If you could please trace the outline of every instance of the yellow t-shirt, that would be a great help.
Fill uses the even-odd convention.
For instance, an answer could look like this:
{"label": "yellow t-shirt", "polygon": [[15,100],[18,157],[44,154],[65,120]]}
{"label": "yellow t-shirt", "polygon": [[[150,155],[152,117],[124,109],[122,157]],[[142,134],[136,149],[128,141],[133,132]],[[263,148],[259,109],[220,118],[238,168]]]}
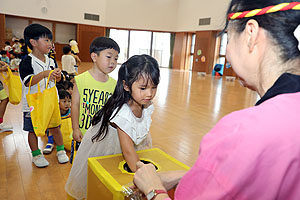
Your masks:
{"label": "yellow t-shirt", "polygon": [[108,99],[114,91],[116,84],[116,80],[110,77],[107,82],[102,82],[96,81],[88,71],[87,71],[75,77],[75,79],[78,90],[80,97],[79,123],[79,127],[83,135],[84,135],[87,130],[91,125],[91,121],[95,113],[102,108]]}

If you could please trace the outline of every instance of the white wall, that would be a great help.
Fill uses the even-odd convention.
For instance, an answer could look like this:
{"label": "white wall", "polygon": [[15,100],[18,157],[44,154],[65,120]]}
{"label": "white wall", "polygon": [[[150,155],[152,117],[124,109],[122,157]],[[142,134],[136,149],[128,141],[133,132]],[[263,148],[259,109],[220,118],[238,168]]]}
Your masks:
{"label": "white wall", "polygon": [[[113,27],[150,30],[171,31],[183,31],[212,30],[221,29],[225,18],[225,13],[230,0],[212,0],[208,1],[200,0],[14,0],[0,0],[0,13],[21,16],[76,23]],[[100,22],[96,22],[88,20],[84,20],[84,13],[96,14],[100,15]],[[211,17],[211,25],[205,26],[198,26],[199,18],[204,18]],[[47,13],[42,13],[42,2],[46,2],[47,9]]]}
{"label": "white wall", "polygon": [[[98,25],[105,26],[106,6],[106,0],[13,0],[0,0],[0,13],[15,15],[20,16],[45,19],[59,21],[77,23],[83,24]],[[84,20],[84,12],[88,13],[100,15],[100,22],[96,22],[88,20]],[[47,9],[47,13],[42,12],[42,1],[46,2]]]}
{"label": "white wall", "polygon": [[[225,24],[226,13],[230,0],[208,0],[210,1],[204,0],[179,0],[178,10],[177,31],[185,31],[208,30],[215,30],[222,29]],[[199,18],[207,18],[211,16],[211,24],[209,25],[199,26]]]}
{"label": "white wall", "polygon": [[155,30],[176,31],[176,27],[178,4],[178,0],[107,0],[107,6],[106,25],[110,27],[122,27],[131,28],[151,30]]}

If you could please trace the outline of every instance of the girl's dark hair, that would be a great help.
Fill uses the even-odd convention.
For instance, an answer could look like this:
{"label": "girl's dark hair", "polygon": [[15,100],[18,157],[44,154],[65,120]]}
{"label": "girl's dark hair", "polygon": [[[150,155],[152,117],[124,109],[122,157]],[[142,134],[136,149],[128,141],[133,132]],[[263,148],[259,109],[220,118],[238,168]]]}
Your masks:
{"label": "girl's dark hair", "polygon": [[65,85],[64,87],[63,83],[56,83],[56,87],[58,91],[65,90],[66,90]]}
{"label": "girl's dark hair", "polygon": [[59,95],[59,99],[63,99],[67,98],[71,99],[71,96],[69,92],[65,90],[59,90],[58,95]]}
{"label": "girl's dark hair", "polygon": [[90,53],[95,53],[99,54],[100,51],[107,49],[113,49],[117,51],[118,53],[120,52],[120,48],[119,46],[113,39],[105,37],[96,37],[92,42],[90,46]]}
{"label": "girl's dark hair", "polygon": [[72,82],[68,81],[64,81],[63,83],[66,90],[70,89],[71,87],[73,90],[74,84]]}
{"label": "girl's dark hair", "polygon": [[10,45],[10,42],[8,41],[5,42],[6,45]]}
{"label": "girl's dark hair", "polygon": [[67,45],[63,47],[63,54],[69,54],[67,53],[71,52],[71,47]]}
{"label": "girl's dark hair", "polygon": [[[124,104],[128,102],[131,98],[131,94],[132,84],[140,78],[143,77],[148,81],[152,81],[153,85],[158,86],[160,77],[160,72],[158,64],[156,60],[152,57],[148,55],[135,55],[130,58],[124,63],[121,66],[118,73],[118,79],[116,87],[113,94],[107,101],[103,108],[98,111],[94,116],[92,122],[93,126],[100,122],[102,119],[102,123],[98,132],[92,137],[92,141],[99,141],[103,140],[106,136],[108,132],[108,128],[111,119],[113,119],[120,110]],[[129,92],[124,89],[123,84],[123,80],[130,90]],[[112,116],[115,109],[117,109],[116,113]]]}
{"label": "girl's dark hair", "polygon": [[31,24],[27,26],[24,31],[24,36],[25,44],[32,50],[33,47],[32,46],[30,42],[30,39],[38,40],[39,38],[44,37],[48,38],[48,39],[52,40],[52,32],[46,27],[39,24]]}
{"label": "girl's dark hair", "polygon": [[[278,46],[282,55],[279,55],[284,62],[295,59],[300,57],[300,52],[297,47],[298,46],[298,42],[293,33],[299,24],[300,20],[300,12],[297,10],[288,10],[286,11],[280,11],[257,16],[250,17],[239,19],[233,20],[233,25],[236,31],[240,34],[245,28],[246,24],[248,20],[253,19],[257,21],[260,27],[264,29],[269,33],[276,43],[274,44]],[[227,13],[227,17],[229,13],[248,11],[256,9],[260,9],[266,7],[282,3],[297,2],[299,1],[285,0],[232,0],[230,4]],[[225,29],[222,31],[224,32],[228,25],[229,21],[227,18]]]}

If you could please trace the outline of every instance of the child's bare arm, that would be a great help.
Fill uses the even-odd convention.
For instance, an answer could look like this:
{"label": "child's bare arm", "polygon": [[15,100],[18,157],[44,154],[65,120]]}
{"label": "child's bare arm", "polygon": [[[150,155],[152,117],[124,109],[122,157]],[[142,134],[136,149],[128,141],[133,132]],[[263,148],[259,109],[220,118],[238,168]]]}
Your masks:
{"label": "child's bare arm", "polygon": [[0,72],[8,71],[7,70],[8,64],[2,61],[0,61]]}
{"label": "child's bare arm", "polygon": [[[42,79],[48,77],[50,72],[52,71],[50,70],[46,70],[42,72],[41,72],[36,75],[33,76],[31,85],[34,85],[41,81]],[[57,80],[59,81],[61,77],[61,70],[57,68],[55,69],[54,70],[52,74],[51,73],[50,80],[58,79]],[[25,85],[28,87],[30,82],[29,82]]]}
{"label": "child's bare arm", "polygon": [[80,98],[78,90],[76,83],[75,82],[73,89],[72,97],[71,112],[72,127],[73,131],[73,139],[79,142],[81,141],[82,137],[83,137],[81,132],[79,128],[79,112]]}
{"label": "child's bare arm", "polygon": [[136,164],[139,160],[139,158],[134,148],[134,144],[132,140],[123,130],[118,127],[117,126],[117,130],[121,147],[123,155],[131,170],[134,172],[136,171]]}

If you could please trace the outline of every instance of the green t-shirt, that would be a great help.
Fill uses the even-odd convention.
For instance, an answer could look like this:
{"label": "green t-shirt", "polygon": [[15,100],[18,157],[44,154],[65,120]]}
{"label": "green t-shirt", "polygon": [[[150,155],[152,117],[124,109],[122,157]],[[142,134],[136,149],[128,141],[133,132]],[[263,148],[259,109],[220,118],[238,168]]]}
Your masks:
{"label": "green t-shirt", "polygon": [[95,113],[102,108],[108,99],[114,91],[116,84],[116,80],[110,77],[109,77],[108,81],[104,82],[96,81],[88,71],[87,71],[75,77],[75,79],[78,90],[80,97],[79,123],[79,127],[83,135],[84,135],[87,130],[91,125],[92,119]]}

